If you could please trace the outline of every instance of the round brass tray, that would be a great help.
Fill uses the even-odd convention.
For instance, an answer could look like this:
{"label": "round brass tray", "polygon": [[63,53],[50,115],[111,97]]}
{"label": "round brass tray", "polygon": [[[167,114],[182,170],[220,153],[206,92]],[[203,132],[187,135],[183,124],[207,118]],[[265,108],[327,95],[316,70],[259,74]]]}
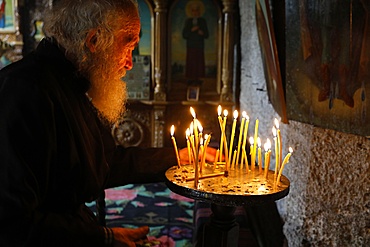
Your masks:
{"label": "round brass tray", "polygon": [[195,185],[194,178],[194,167],[189,165],[184,165],[180,167],[175,166],[170,168],[166,171],[166,183],[170,190],[180,195],[190,198],[225,206],[235,206],[260,204],[278,200],[289,194],[290,182],[286,177],[282,175],[279,183],[274,182],[276,179],[275,172],[271,170],[267,171],[267,177],[264,170],[260,173],[257,166],[253,171],[244,169],[230,169],[225,177],[224,172],[224,168],[221,166],[206,164],[201,174],[199,174],[200,179],[197,185]]}

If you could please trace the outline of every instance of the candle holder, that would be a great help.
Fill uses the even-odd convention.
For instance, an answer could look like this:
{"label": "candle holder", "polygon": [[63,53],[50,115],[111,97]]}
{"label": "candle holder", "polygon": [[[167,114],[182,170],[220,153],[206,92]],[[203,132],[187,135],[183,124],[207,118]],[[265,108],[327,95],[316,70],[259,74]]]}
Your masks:
{"label": "candle holder", "polygon": [[289,180],[282,174],[278,183],[274,171],[270,171],[260,173],[258,169],[253,170],[249,169],[229,169],[228,176],[223,176],[224,168],[211,164],[207,163],[199,177],[198,187],[194,187],[194,182],[195,172],[193,166],[185,165],[178,167],[172,167],[166,171],[166,184],[171,191],[186,197],[211,203],[212,215],[209,222],[204,226],[202,247],[236,247],[239,234],[239,227],[235,220],[233,213],[237,206],[248,205],[257,205],[276,201],[288,195],[290,186]]}

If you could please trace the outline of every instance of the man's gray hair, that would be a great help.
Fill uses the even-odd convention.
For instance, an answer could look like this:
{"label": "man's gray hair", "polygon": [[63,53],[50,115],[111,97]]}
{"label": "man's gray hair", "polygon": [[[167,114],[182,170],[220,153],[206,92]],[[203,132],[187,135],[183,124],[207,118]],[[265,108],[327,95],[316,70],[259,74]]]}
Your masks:
{"label": "man's gray hair", "polygon": [[103,48],[111,46],[113,42],[114,32],[125,27],[127,21],[127,29],[130,29],[129,20],[133,17],[138,16],[138,5],[136,0],[59,0],[54,3],[52,8],[44,14],[44,23],[43,30],[46,36],[54,38],[65,50],[69,58],[80,64],[84,62],[87,58],[84,54],[88,51],[85,45],[87,35],[91,30],[95,30],[97,35],[96,45]]}

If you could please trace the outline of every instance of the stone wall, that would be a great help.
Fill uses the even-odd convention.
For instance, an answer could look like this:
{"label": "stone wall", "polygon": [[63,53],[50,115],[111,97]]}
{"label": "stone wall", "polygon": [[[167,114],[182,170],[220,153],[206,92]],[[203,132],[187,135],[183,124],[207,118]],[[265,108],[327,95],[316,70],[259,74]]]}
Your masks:
{"label": "stone wall", "polygon": [[[290,121],[289,124],[281,124],[284,154],[289,146],[294,147],[294,152],[283,173],[291,180],[291,187],[289,195],[277,202],[280,213],[285,222],[284,230],[289,246],[370,246],[370,140],[363,137],[315,127],[304,123]],[[240,99],[241,110],[246,110],[251,120],[260,119],[259,130],[262,140],[271,137],[271,128],[275,117],[280,119],[268,100],[265,81],[256,30],[254,0],[239,0],[241,19],[241,48],[242,52],[241,71],[241,92]],[[249,128],[254,128],[252,121]]]}

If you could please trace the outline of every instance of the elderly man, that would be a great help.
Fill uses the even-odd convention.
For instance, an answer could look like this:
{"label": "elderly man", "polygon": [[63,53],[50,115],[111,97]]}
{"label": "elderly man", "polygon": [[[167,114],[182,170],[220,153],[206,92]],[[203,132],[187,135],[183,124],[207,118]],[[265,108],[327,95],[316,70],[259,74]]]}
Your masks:
{"label": "elderly man", "polygon": [[144,238],[148,232],[148,227],[132,229],[102,227],[98,224],[95,215],[85,206],[85,202],[94,201],[105,188],[131,183],[163,181],[165,170],[176,164],[176,158],[172,148],[155,149],[125,148],[116,145],[110,133],[110,127],[123,115],[126,96],[125,85],[121,79],[132,66],[132,52],[139,41],[140,23],[137,3],[133,0],[58,0],[51,10],[45,16],[44,30],[46,37],[33,53],[3,69],[0,73],[0,238],[1,246],[61,246],[65,247],[122,246],[135,246],[135,242]]}

